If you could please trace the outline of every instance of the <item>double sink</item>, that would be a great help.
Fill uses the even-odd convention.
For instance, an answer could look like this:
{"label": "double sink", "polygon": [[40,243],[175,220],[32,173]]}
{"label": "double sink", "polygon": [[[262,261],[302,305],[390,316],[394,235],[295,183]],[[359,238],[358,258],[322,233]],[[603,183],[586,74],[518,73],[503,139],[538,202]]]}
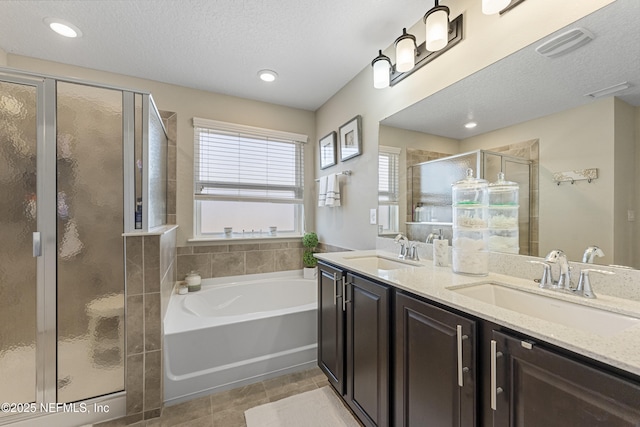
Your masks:
{"label": "double sink", "polygon": [[[639,318],[593,306],[569,301],[545,294],[537,293],[521,288],[499,283],[486,281],[477,283],[448,287],[449,290],[485,303],[572,328],[596,334],[603,337],[610,337],[618,334],[629,328],[640,324]],[[376,255],[345,257],[353,266],[362,268],[366,270],[377,269],[379,274],[383,275],[390,270],[395,270],[419,267],[425,266],[418,262]]]}

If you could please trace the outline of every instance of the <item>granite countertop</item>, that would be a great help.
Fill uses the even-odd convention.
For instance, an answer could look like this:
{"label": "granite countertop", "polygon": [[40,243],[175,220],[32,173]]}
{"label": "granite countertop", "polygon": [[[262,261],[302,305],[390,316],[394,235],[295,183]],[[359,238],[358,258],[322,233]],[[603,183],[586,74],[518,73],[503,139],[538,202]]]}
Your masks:
{"label": "granite countertop", "polygon": [[408,266],[400,269],[382,270],[357,262],[352,258],[368,256],[380,256],[392,259],[396,258],[396,254],[379,250],[315,253],[317,258],[398,288],[511,329],[640,376],[640,322],[611,336],[569,327],[496,306],[453,291],[448,288],[480,283],[494,282],[567,301],[600,308],[634,317],[640,318],[640,302],[598,294],[597,299],[588,299],[578,296],[540,288],[534,281],[491,272],[488,276],[468,276],[453,273],[451,267],[434,267],[431,260],[416,262],[417,266]]}

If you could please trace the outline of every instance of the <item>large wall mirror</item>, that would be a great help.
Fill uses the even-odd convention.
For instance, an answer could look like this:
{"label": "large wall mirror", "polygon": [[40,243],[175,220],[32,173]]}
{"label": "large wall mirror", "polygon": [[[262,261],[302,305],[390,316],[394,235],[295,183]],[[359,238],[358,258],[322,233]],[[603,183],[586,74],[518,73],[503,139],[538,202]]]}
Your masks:
{"label": "large wall mirror", "polygon": [[[500,153],[529,161],[531,165],[528,188],[528,247],[519,253],[544,257],[551,249],[563,249],[572,261],[582,261],[586,248],[597,245],[605,255],[594,259],[595,264],[640,267],[640,202],[640,42],[640,3],[636,0],[618,0],[605,7],[482,70],[387,118],[380,123],[379,145],[379,235],[391,237],[399,231],[412,233],[415,185],[411,177],[414,165],[450,156],[480,150]],[[585,29],[594,39],[574,50],[552,57],[546,57],[535,51],[537,47],[561,34],[577,28]],[[597,168],[598,179],[556,182],[557,173],[578,171]],[[472,121],[478,123],[474,129],[463,126]],[[422,241],[426,229],[414,234]]]}

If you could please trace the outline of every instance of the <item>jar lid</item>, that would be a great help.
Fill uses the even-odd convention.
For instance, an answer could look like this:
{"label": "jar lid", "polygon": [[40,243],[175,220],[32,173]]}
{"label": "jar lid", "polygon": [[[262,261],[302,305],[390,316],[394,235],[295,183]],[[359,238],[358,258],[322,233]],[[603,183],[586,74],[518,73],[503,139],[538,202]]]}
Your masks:
{"label": "jar lid", "polygon": [[489,182],[483,179],[474,177],[474,173],[472,168],[468,168],[466,171],[466,175],[465,179],[455,182],[452,186],[457,189],[474,189],[480,187],[486,187]]}
{"label": "jar lid", "polygon": [[504,172],[498,172],[498,180],[489,184],[489,192],[510,191],[519,190],[519,184],[515,182],[510,181],[506,181],[505,178]]}

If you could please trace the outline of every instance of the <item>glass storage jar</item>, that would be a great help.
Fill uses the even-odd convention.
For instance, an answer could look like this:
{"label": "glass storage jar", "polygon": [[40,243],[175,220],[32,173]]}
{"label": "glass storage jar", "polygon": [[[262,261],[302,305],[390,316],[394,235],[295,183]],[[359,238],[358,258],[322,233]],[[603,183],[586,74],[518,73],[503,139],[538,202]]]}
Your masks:
{"label": "glass storage jar", "polygon": [[468,169],[466,178],[453,184],[452,189],[453,236],[452,243],[452,268],[455,273],[474,275],[488,275],[488,241],[489,237],[487,216],[488,198],[488,184],[486,180],[475,178],[472,169]]}

